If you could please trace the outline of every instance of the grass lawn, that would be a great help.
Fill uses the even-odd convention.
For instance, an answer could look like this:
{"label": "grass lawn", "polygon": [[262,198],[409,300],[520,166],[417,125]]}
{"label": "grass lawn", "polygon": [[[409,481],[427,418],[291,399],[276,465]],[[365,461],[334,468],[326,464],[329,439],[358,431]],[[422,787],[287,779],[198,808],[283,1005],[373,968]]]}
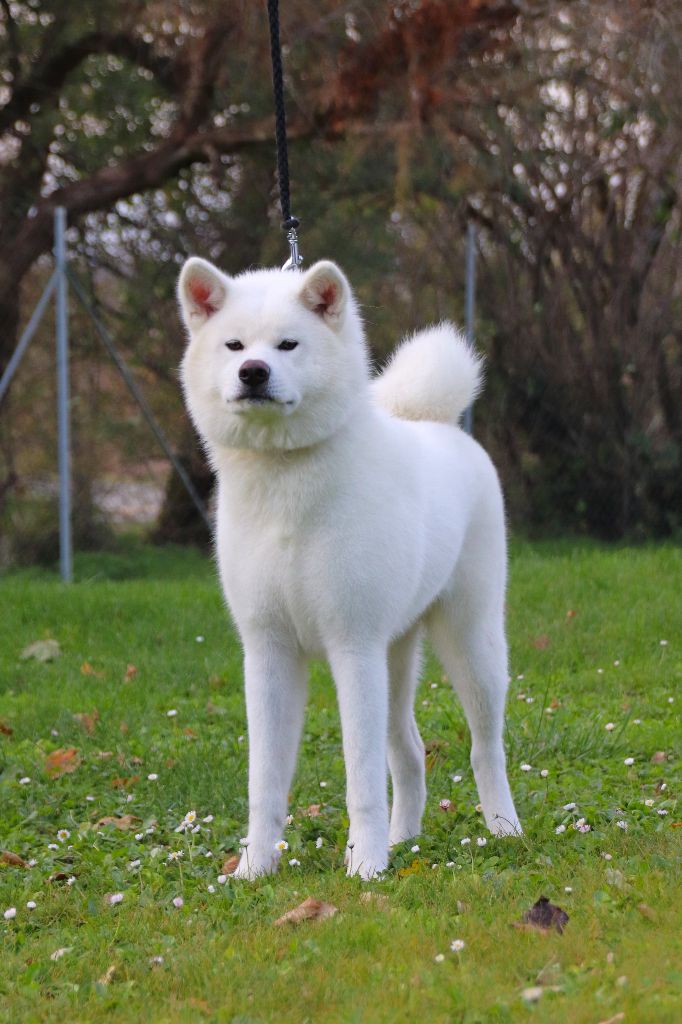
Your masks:
{"label": "grass lawn", "polygon": [[[67,589],[45,572],[19,573],[0,580],[0,845],[33,865],[0,864],[0,1021],[303,1022],[513,1022],[671,1024],[682,1020],[682,825],[680,584],[682,553],[672,546],[609,550],[592,544],[515,544],[512,551],[509,623],[513,672],[507,711],[510,779],[526,835],[518,840],[489,838],[478,811],[464,718],[436,663],[429,662],[416,710],[428,751],[429,798],[422,837],[395,850],[385,881],[369,883],[346,879],[342,867],[347,823],[338,717],[327,669],[315,665],[302,751],[291,798],[292,821],[284,833],[289,846],[278,876],[252,884],[225,879],[222,868],[246,831],[246,734],[239,647],[222,606],[213,568],[191,552],[136,550],[126,555],[80,557],[77,584]],[[513,927],[541,895],[569,914],[563,935]],[[310,895],[339,908],[330,919],[277,926],[275,920]],[[26,646],[44,638],[58,641],[61,654],[50,662],[19,658]],[[176,831],[188,811],[196,812],[195,831]]]}

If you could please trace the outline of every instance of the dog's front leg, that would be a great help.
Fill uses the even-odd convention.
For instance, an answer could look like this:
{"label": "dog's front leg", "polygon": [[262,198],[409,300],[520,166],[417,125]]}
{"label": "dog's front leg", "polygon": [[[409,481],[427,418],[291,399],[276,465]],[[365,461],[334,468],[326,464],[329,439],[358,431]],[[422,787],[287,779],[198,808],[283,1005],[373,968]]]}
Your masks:
{"label": "dog's front leg", "polygon": [[294,770],[303,722],[306,693],[305,668],[301,656],[286,646],[258,636],[245,641],[245,684],[249,745],[249,825],[247,838],[235,876],[250,879],[275,871],[281,854],[276,845],[282,838],[287,810],[287,798]]}
{"label": "dog's front leg", "polygon": [[329,651],[329,660],[337,688],[341,720],[347,784],[347,804],[350,822],[349,838],[346,859],[349,875],[358,874],[366,880],[385,870],[388,862],[387,741],[388,715],[388,684],[387,653],[385,649]]}

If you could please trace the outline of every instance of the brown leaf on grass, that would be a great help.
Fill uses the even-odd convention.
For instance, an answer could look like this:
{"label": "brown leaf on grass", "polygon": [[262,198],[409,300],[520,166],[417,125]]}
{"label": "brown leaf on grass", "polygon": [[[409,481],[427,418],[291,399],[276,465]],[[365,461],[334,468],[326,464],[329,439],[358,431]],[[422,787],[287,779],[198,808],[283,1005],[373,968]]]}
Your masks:
{"label": "brown leaf on grass", "polygon": [[77,748],[61,748],[54,751],[47,755],[44,767],[47,774],[51,779],[55,779],[63,775],[76,771],[81,763]]}
{"label": "brown leaf on grass", "polygon": [[304,921],[309,920],[322,920],[330,917],[337,913],[338,908],[332,904],[309,897],[300,904],[300,905],[284,914],[273,923],[277,926],[288,924],[299,924]]}
{"label": "brown leaf on grass", "polygon": [[678,828],[682,827],[682,821],[678,821],[676,822],[672,822],[671,825],[672,828]]}
{"label": "brown leaf on grass", "polygon": [[311,804],[304,812],[305,815],[311,818],[315,817],[320,816],[321,812],[322,804]]}
{"label": "brown leaf on grass", "polygon": [[138,756],[133,756],[129,758],[129,762],[131,765],[138,766],[144,763],[142,758]]}
{"label": "brown leaf on grass", "polygon": [[225,859],[222,865],[222,874],[230,875],[234,873],[240,862],[240,856],[235,854]]}
{"label": "brown leaf on grass", "polygon": [[96,708],[90,713],[75,713],[73,716],[74,720],[80,724],[89,735],[93,734],[100,717],[99,712]]}
{"label": "brown leaf on grass", "polygon": [[98,979],[98,984],[105,986],[109,984],[112,980],[117,968],[117,964],[111,964],[107,969],[105,973]]}
{"label": "brown leaf on grass", "polygon": [[81,665],[80,670],[81,674],[98,678],[104,678],[105,674],[103,671],[98,671],[92,666],[90,662],[86,661]]}
{"label": "brown leaf on grass", "polygon": [[625,1012],[620,1012],[615,1015],[607,1019],[600,1021],[599,1024],[618,1024],[625,1020]]}
{"label": "brown leaf on grass", "polygon": [[97,756],[101,759],[105,760],[110,758],[114,755],[112,751],[98,751]]}
{"label": "brown leaf on grass", "polygon": [[185,727],[183,730],[183,734],[186,738],[191,739],[196,739],[197,735],[195,731],[190,727]]}
{"label": "brown leaf on grass", "polygon": [[93,827],[98,828],[110,825],[118,829],[123,830],[132,829],[141,819],[131,814],[127,814],[120,817],[110,816],[104,816],[97,821]]}
{"label": "brown leaf on grass", "polygon": [[656,751],[652,756],[650,760],[654,764],[659,764],[667,762],[667,754],[663,751]]}
{"label": "brown leaf on grass", "polygon": [[48,882],[51,883],[55,882],[66,881],[72,877],[74,877],[69,872],[59,871],[54,873],[48,877]]}
{"label": "brown leaf on grass", "polygon": [[131,682],[133,678],[137,675],[138,670],[134,664],[130,663],[127,666],[124,677],[124,682],[126,683]]}
{"label": "brown leaf on grass", "polygon": [[13,735],[13,731],[12,727],[8,725],[4,720],[0,720],[0,734],[11,736]]}
{"label": "brown leaf on grass", "polygon": [[531,641],[532,645],[535,649],[541,650],[545,650],[549,647],[551,642],[549,636],[544,634],[538,636]]}
{"label": "brown leaf on grass", "polygon": [[47,639],[34,642],[23,649],[20,655],[21,660],[25,660],[32,659],[41,662],[48,662],[55,659],[61,655],[61,649],[59,643],[53,639]]}
{"label": "brown leaf on grass", "polygon": [[566,617],[567,621],[570,621],[576,617],[578,613],[577,611],[573,609],[569,609],[566,614]]}
{"label": "brown leaf on grass", "polygon": [[112,787],[117,788],[129,788],[139,781],[140,781],[141,775],[134,775],[129,777],[115,777],[111,782]]}
{"label": "brown leaf on grass", "polygon": [[648,905],[644,903],[637,904],[637,909],[640,914],[649,920],[653,921],[657,921],[657,916],[655,912]]}
{"label": "brown leaf on grass", "polygon": [[524,930],[537,930],[544,934],[548,934],[551,930],[555,930],[562,935],[565,926],[569,920],[569,915],[559,907],[551,903],[545,896],[539,898],[530,910],[525,912],[519,922],[514,922],[514,927]]}
{"label": "brown leaf on grass", "polygon": [[2,850],[0,853],[0,863],[12,866],[25,868],[29,867],[28,863],[20,856],[8,850]]}

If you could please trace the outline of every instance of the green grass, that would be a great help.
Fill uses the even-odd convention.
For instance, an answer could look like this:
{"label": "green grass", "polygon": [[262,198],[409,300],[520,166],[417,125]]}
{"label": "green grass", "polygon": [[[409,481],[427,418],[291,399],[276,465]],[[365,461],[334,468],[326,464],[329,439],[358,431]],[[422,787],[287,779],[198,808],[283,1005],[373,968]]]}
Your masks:
{"label": "green grass", "polygon": [[[38,862],[29,869],[0,864],[0,912],[15,906],[16,917],[1,921],[0,1021],[293,1022],[513,1022],[669,1024],[682,1020],[682,947],[679,924],[682,889],[681,777],[679,584],[682,554],[672,546],[619,549],[564,544],[513,545],[508,612],[513,672],[507,721],[510,778],[526,833],[521,840],[475,840],[486,836],[468,763],[468,738],[462,714],[436,663],[429,662],[416,707],[428,751],[428,807],[418,851],[398,847],[385,881],[366,884],[345,878],[342,867],[346,823],[338,715],[327,671],[315,665],[301,759],[290,799],[294,820],[284,834],[297,865],[255,884],[216,881],[223,859],[236,849],[246,826],[246,733],[239,650],[210,563],[189,552],[134,548],[126,554],[80,558],[77,584],[66,589],[48,572],[16,573],[0,581],[0,721],[13,732],[0,735],[1,847]],[[543,894],[571,915],[563,935],[520,931],[512,925]],[[276,928],[274,920],[309,895],[331,901],[340,911],[328,921]],[[43,770],[48,753],[71,746],[78,751],[78,770],[51,780]],[[47,664],[18,658],[26,644],[56,638],[63,654]],[[188,810],[214,818],[195,835],[174,832]],[[131,831],[94,827],[101,816],[138,817]],[[96,710],[100,715],[91,735],[73,715]],[[537,1004],[524,1001],[522,991],[537,985],[544,990]],[[311,819],[299,811],[322,801],[322,814]],[[571,826],[581,816],[592,826],[585,834]],[[107,905],[109,893],[124,893],[120,905]],[[457,937],[467,944],[459,955],[449,949]],[[443,797],[456,809],[439,810]]]}

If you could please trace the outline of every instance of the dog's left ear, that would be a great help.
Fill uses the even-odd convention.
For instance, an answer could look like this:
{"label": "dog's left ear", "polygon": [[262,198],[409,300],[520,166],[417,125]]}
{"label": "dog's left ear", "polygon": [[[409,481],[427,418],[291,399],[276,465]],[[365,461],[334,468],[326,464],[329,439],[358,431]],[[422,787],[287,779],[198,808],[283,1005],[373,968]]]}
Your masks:
{"label": "dog's left ear", "polygon": [[310,310],[322,318],[330,327],[335,328],[339,325],[350,297],[350,287],[346,278],[340,269],[332,261],[319,261],[304,274],[300,296],[303,304]]}

